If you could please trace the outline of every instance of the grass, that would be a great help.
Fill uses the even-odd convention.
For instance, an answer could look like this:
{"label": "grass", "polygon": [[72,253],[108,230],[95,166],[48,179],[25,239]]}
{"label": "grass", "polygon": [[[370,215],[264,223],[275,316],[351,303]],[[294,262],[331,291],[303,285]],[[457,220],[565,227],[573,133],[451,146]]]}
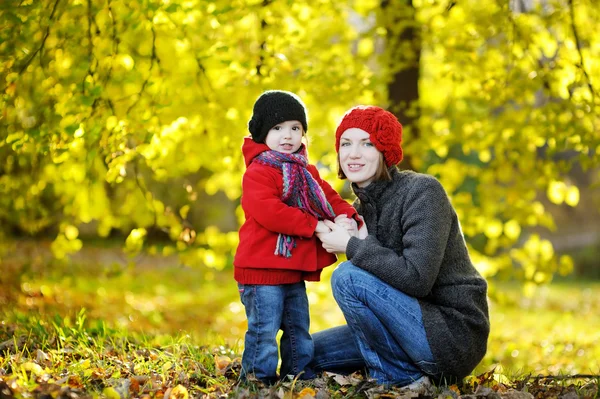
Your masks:
{"label": "grass", "polygon": [[[116,399],[128,397],[204,397],[242,397],[266,395],[270,393],[291,397],[302,392],[309,397],[324,389],[330,397],[345,397],[383,395],[360,375],[341,383],[331,376],[311,382],[287,381],[269,390],[259,385],[242,387],[237,382],[245,319],[231,272],[188,268],[171,264],[149,265],[133,268],[120,263],[77,262],[61,264],[43,257],[32,257],[27,263],[0,264],[4,289],[0,295],[0,390],[7,389],[16,397],[102,396]],[[461,387],[441,388],[439,393],[454,396],[487,388],[501,393],[510,388],[525,389],[545,397],[572,391],[581,396],[598,397],[598,378],[566,379],[567,375],[600,375],[600,282],[560,282],[540,289],[531,297],[524,297],[517,285],[494,283],[494,295],[500,299],[490,304],[492,327],[487,356]],[[328,284],[331,267],[321,283],[309,284],[312,330],[316,331],[343,323],[343,317],[331,296]],[[550,379],[533,378],[539,375],[554,376]]]}

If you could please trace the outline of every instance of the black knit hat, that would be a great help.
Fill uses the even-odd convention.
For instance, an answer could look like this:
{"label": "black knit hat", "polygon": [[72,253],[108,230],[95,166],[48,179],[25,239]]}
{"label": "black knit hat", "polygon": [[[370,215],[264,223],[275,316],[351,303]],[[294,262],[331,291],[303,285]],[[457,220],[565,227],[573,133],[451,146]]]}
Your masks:
{"label": "black knit hat", "polygon": [[253,114],[248,124],[248,128],[254,141],[258,143],[263,143],[270,129],[278,124],[283,122],[296,120],[301,123],[305,133],[307,130],[307,119],[305,106],[299,97],[293,93],[286,91],[273,90],[269,91],[265,91],[256,101],[253,108]]}

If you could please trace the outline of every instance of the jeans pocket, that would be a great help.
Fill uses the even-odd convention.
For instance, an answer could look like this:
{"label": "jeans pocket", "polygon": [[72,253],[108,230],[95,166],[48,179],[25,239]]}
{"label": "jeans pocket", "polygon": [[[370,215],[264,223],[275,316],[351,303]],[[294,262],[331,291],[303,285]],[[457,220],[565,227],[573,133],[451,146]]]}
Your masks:
{"label": "jeans pocket", "polygon": [[420,361],[416,362],[417,367],[426,374],[431,375],[437,375],[439,372],[439,368],[437,364],[438,363],[421,360],[423,361]]}
{"label": "jeans pocket", "polygon": [[248,296],[252,294],[255,290],[255,286],[253,285],[247,285],[238,283],[238,290],[240,298],[241,301],[244,306],[248,306],[247,302],[248,300]]}

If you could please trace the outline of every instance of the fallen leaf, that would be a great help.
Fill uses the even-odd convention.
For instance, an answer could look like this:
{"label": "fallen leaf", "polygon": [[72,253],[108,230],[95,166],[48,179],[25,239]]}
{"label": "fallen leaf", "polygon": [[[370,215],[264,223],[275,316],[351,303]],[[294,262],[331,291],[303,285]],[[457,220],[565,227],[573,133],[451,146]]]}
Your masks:
{"label": "fallen leaf", "polygon": [[69,386],[72,388],[80,389],[84,387],[82,382],[80,378],[77,376],[76,376],[73,375],[68,377],[67,382],[68,386]]}
{"label": "fallen leaf", "polygon": [[27,362],[21,365],[21,366],[23,370],[28,371],[32,373],[37,376],[43,374],[43,370],[41,366],[35,363],[31,362]]}
{"label": "fallen leaf", "polygon": [[188,399],[189,397],[188,390],[182,385],[178,385],[172,389],[168,398],[169,399]]}
{"label": "fallen leaf", "polygon": [[302,399],[312,399],[314,398],[316,394],[315,390],[309,387],[307,387],[303,389],[297,394],[297,398]]}
{"label": "fallen leaf", "polygon": [[232,362],[231,358],[227,356],[223,356],[216,354],[214,356],[216,370],[219,375],[224,375],[227,368],[231,363]]}
{"label": "fallen leaf", "polygon": [[117,391],[114,388],[110,387],[105,387],[103,390],[103,395],[108,399],[121,399],[121,397]]}
{"label": "fallen leaf", "polygon": [[354,374],[347,376],[339,374],[326,372],[323,374],[329,377],[333,378],[335,382],[341,386],[355,386],[362,381],[361,380],[361,379],[355,377]]}
{"label": "fallen leaf", "polygon": [[455,392],[459,395],[461,394],[460,390],[456,384],[449,386],[448,389]]}

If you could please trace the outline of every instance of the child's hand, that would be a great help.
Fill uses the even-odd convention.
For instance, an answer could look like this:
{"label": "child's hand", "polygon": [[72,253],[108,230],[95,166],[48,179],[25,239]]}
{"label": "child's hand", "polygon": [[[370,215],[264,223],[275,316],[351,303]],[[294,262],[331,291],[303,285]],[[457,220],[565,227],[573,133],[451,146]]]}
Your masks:
{"label": "child's hand", "polygon": [[340,215],[338,215],[334,220],[336,225],[343,227],[347,231],[349,235],[358,237],[358,229],[357,222],[353,219],[349,218],[344,214]]}
{"label": "child's hand", "polygon": [[318,221],[315,231],[316,234],[327,233],[331,232],[331,229],[322,221]]}

